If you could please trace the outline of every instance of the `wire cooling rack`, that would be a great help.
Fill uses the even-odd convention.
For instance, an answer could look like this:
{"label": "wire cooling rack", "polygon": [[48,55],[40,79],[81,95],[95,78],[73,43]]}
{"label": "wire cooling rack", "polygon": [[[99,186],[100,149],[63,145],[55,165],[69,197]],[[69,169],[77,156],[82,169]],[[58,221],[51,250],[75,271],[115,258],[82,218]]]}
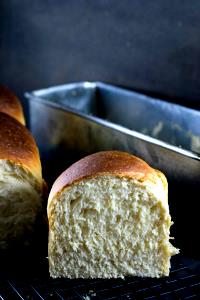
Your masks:
{"label": "wire cooling rack", "polygon": [[25,258],[23,266],[19,268],[20,262],[12,263],[14,270],[11,275],[5,273],[5,269],[0,271],[0,300],[13,300],[17,299],[32,300],[44,299],[45,300],[55,300],[59,299],[76,300],[80,299],[85,300],[96,299],[100,300],[105,299],[147,299],[151,300],[158,299],[200,299],[200,262],[184,258],[180,254],[172,259],[172,266],[170,276],[165,278],[157,279],[130,277],[125,279],[97,280],[86,280],[80,279],[76,280],[64,279],[50,279],[48,272],[48,263],[47,259],[42,259],[37,261],[32,260],[29,267]]}

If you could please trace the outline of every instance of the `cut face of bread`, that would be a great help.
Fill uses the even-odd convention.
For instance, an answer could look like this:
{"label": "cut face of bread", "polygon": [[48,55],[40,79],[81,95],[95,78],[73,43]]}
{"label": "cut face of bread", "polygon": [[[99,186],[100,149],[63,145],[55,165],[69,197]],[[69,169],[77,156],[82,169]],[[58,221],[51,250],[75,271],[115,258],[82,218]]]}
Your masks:
{"label": "cut face of bread", "polygon": [[146,277],[159,277],[169,275],[170,263],[171,256],[179,252],[169,242],[169,232],[171,224],[167,199],[167,183],[162,173],[157,172],[156,181],[147,180],[142,181],[122,175],[106,174],[102,174],[76,181],[72,184],[65,187],[49,203],[48,209],[49,227],[49,268],[51,277],[86,278],[115,278],[130,275]]}
{"label": "cut face of bread", "polygon": [[20,241],[25,235],[25,239],[28,243],[30,233],[32,232],[36,217],[42,208],[42,203],[41,192],[36,181],[32,175],[21,166],[15,164],[9,161],[4,160],[0,160],[0,249],[6,249],[11,242],[16,241]]}
{"label": "cut face of bread", "polygon": [[31,239],[30,233],[34,229],[33,225],[35,221],[36,217],[42,206],[42,200],[44,188],[44,183],[42,177],[41,163],[38,150],[35,142],[29,131],[15,119],[4,113],[0,112],[0,249],[10,247],[12,248],[16,241],[18,245],[24,244],[28,244]]}

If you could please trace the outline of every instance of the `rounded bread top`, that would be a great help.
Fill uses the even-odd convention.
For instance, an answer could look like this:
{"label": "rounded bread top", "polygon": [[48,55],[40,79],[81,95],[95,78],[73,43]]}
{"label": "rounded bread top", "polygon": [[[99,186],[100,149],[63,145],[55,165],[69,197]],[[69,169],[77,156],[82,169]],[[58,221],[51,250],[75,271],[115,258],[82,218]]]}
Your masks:
{"label": "rounded bread top", "polygon": [[0,112],[1,112],[5,113],[19,121],[21,124],[25,125],[25,121],[23,111],[22,106],[19,100],[16,95],[11,92],[8,88],[4,86],[0,86]]}
{"label": "rounded bread top", "polygon": [[156,183],[159,177],[162,181],[164,186],[167,187],[167,182],[165,176],[161,172],[154,169],[149,166],[146,162],[139,158],[135,156],[125,152],[117,151],[102,151],[85,157],[72,165],[60,175],[54,183],[50,192],[48,202],[48,206],[54,197],[59,193],[66,187],[79,181],[86,178],[90,178],[105,175],[114,175],[120,177],[126,177],[135,179],[142,182],[146,181],[150,181]]}
{"label": "rounded bread top", "polygon": [[28,129],[16,120],[4,113],[0,112],[0,160],[7,160],[13,162],[22,166],[26,169],[31,172],[38,182],[41,182],[42,180],[41,164],[38,149],[34,139]]}

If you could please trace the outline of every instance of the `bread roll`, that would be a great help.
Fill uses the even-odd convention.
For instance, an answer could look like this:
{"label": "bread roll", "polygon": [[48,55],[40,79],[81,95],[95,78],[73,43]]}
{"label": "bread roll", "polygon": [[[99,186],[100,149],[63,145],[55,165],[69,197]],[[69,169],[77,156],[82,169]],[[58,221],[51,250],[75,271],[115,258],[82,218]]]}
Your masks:
{"label": "bread roll", "polygon": [[17,120],[22,124],[25,125],[25,121],[22,107],[20,102],[16,96],[7,88],[3,86],[0,86],[0,112],[3,112],[9,115]]}
{"label": "bread roll", "polygon": [[10,242],[19,240],[27,233],[26,239],[28,238],[28,234],[32,229],[38,212],[41,211],[42,205],[43,184],[40,159],[37,147],[33,138],[28,130],[21,124],[10,116],[0,112],[0,248],[7,248]]}
{"label": "bread roll", "polygon": [[172,224],[168,204],[168,193],[167,180],[162,173],[152,168],[142,160],[127,153],[115,151],[106,151],[87,156],[74,164],[58,177],[51,190],[48,201],[49,238],[48,251],[50,277],[87,278],[115,278],[130,275],[146,277],[155,277],[168,276],[170,267],[170,257],[179,252],[169,243],[169,231]]}

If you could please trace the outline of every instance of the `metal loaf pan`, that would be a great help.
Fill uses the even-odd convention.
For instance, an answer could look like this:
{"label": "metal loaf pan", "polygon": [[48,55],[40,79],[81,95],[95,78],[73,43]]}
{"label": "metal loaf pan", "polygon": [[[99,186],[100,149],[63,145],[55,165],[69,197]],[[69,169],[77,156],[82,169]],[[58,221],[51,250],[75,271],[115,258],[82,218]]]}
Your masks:
{"label": "metal loaf pan", "polygon": [[53,160],[58,159],[64,166],[69,162],[65,152],[71,153],[74,158],[80,156],[102,150],[123,150],[137,155],[145,160],[152,166],[161,170],[170,178],[183,182],[199,183],[200,179],[200,112],[177,105],[142,95],[138,93],[98,82],[79,82],[26,93],[26,97],[30,99],[30,126],[38,144],[43,158]]}
{"label": "metal loaf pan", "polygon": [[25,94],[29,100],[30,108],[30,127],[39,147],[43,165],[44,177],[50,186],[59,174],[67,168],[71,163],[88,154],[103,150],[123,150],[134,154],[142,158],[152,166],[162,171],[166,174],[169,184],[169,202],[171,214],[175,224],[172,228],[171,233],[175,237],[177,246],[185,253],[192,257],[200,258],[200,246],[197,239],[199,224],[198,204],[200,181],[200,112],[146,96],[141,94],[98,82],[79,82],[35,91]]}

